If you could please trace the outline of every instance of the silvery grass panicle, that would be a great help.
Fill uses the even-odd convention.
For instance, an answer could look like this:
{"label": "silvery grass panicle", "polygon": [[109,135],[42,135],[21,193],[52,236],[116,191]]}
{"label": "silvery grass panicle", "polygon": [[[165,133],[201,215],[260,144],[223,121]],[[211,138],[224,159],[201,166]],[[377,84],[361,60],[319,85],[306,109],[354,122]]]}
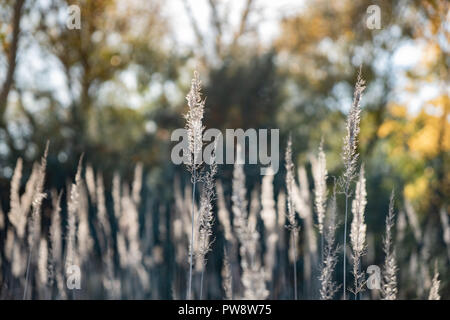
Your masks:
{"label": "silvery grass panicle", "polygon": [[24,212],[21,200],[20,193],[19,195],[20,190],[22,174],[22,159],[18,158],[12,178],[11,182],[10,201],[10,210],[8,214],[9,222],[14,226],[17,235],[19,239],[23,238],[27,221],[27,215],[28,211]]}
{"label": "silvery grass panicle", "polygon": [[328,300],[333,299],[334,295],[339,289],[339,287],[333,279],[333,275],[338,259],[338,254],[339,246],[335,246],[336,232],[337,227],[336,218],[336,213],[337,209],[336,200],[336,184],[335,184],[331,201],[331,206],[324,225],[324,238],[323,259],[321,267],[321,274],[319,278],[320,282],[320,300]]}
{"label": "silvery grass panicle", "polygon": [[352,250],[353,266],[354,285],[353,292],[357,300],[358,293],[362,291],[365,283],[364,278],[364,272],[361,272],[361,259],[366,250],[366,226],[364,217],[364,213],[367,202],[366,184],[366,180],[364,176],[364,166],[362,166],[360,172],[358,181],[356,185],[355,196],[352,205],[352,209],[353,219],[351,225],[350,237]]}
{"label": "silvery grass panicle", "polygon": [[42,202],[46,195],[44,192],[45,176],[47,161],[49,142],[47,142],[44,153],[39,166],[38,166],[34,192],[32,200],[32,213],[29,228],[28,241],[29,251],[26,271],[25,286],[24,292],[23,299],[27,299],[28,279],[31,260],[33,260],[33,250],[35,241],[40,238],[40,228],[41,208]]}
{"label": "silvery grass panicle", "polygon": [[272,284],[273,283],[272,279],[276,264],[276,246],[278,241],[277,226],[277,219],[275,205],[273,186],[274,172],[270,167],[268,173],[268,174],[263,177],[260,198],[262,208],[261,213],[261,217],[263,221],[265,229],[265,237],[266,251],[264,255],[264,264]]}
{"label": "silvery grass panicle", "polygon": [[[242,242],[245,238],[245,234],[247,226],[247,207],[248,203],[246,199],[247,193],[245,182],[245,175],[242,163],[237,161],[234,165],[232,184],[232,202],[233,222],[233,226],[239,241]],[[237,150],[237,156],[239,157],[241,152],[239,144]],[[242,235],[244,238],[241,238]]]}
{"label": "silvery grass panicle", "polygon": [[292,161],[292,140],[290,136],[287,145],[285,154],[286,168],[286,178],[287,200],[287,216],[289,224],[288,227],[291,231],[292,244],[294,255],[293,270],[294,268],[294,299],[297,300],[297,278],[296,261],[297,263],[296,254],[296,238],[299,228],[296,219],[294,204],[294,185],[295,181],[294,172],[294,165]]}
{"label": "silvery grass panicle", "polygon": [[393,244],[392,230],[394,227],[394,190],[392,190],[390,201],[388,214],[386,218],[386,232],[385,236],[383,240],[383,250],[385,254],[385,260],[383,269],[382,286],[382,291],[381,291],[383,300],[397,300],[397,281],[396,276],[397,270],[395,250],[394,251]]}
{"label": "silvery grass panicle", "polygon": [[358,141],[358,137],[360,130],[360,116],[361,110],[360,103],[365,86],[365,82],[362,78],[360,69],[354,91],[353,102],[347,117],[346,128],[346,135],[344,138],[344,143],[342,153],[342,157],[344,165],[344,171],[342,176],[341,185],[346,196],[350,191],[350,186],[352,182],[357,176],[357,163],[359,155],[357,151]]}
{"label": "silvery grass panicle", "polygon": [[317,214],[318,222],[319,233],[323,236],[324,221],[325,217],[327,196],[326,183],[327,177],[326,158],[325,154],[323,150],[323,139],[320,144],[318,153],[317,158],[313,158],[311,163],[312,167],[314,182],[314,194],[315,198],[314,201]]}
{"label": "silvery grass panicle", "polygon": [[211,245],[214,240],[211,240],[212,232],[212,227],[214,222],[213,209],[213,202],[215,199],[215,186],[214,179],[217,172],[217,164],[215,160],[215,147],[214,149],[213,156],[211,160],[210,171],[205,173],[202,178],[203,184],[202,195],[201,193],[200,203],[199,224],[198,251],[202,265],[200,292],[200,299],[202,299],[203,289],[203,283],[204,273],[207,261],[205,257],[207,253],[211,250]]}
{"label": "silvery grass panicle", "polygon": [[346,136],[344,137],[344,141],[342,153],[342,157],[344,166],[344,171],[339,180],[340,191],[345,195],[345,207],[344,230],[343,262],[343,299],[346,300],[346,258],[347,236],[348,204],[349,199],[351,196],[351,192],[350,188],[357,175],[357,164],[359,155],[357,151],[358,137],[360,129],[360,114],[361,110],[360,105],[362,94],[365,88],[365,83],[361,76],[361,69],[360,69],[355,87],[353,101],[347,118],[346,129]]}
{"label": "silvery grass panicle", "polygon": [[258,245],[260,236],[254,225],[249,220],[247,209],[245,175],[243,167],[243,152],[242,148],[239,144],[237,147],[237,160],[234,165],[232,185],[232,210],[234,215],[233,222],[234,227],[240,246],[240,251],[242,272],[242,283],[244,287],[243,299],[251,299],[262,300],[267,298],[268,294],[265,282],[266,275],[264,270],[261,266],[258,251]]}
{"label": "silvery grass panicle", "polygon": [[61,217],[60,213],[61,211],[61,207],[62,191],[58,193],[53,189],[52,196],[52,202],[53,208],[49,233],[51,246],[50,247],[49,254],[50,264],[49,269],[50,269],[49,273],[50,283],[55,282],[58,289],[57,297],[64,299],[66,298],[64,278],[62,272],[63,268],[62,261],[62,240]]}
{"label": "silvery grass panicle", "polygon": [[80,191],[82,180],[81,182],[82,160],[83,156],[81,156],[79,161],[75,178],[75,183],[73,183],[71,187],[70,194],[67,205],[67,212],[68,218],[67,231],[66,254],[65,265],[67,266],[71,265],[75,263],[76,255],[76,248],[75,243],[77,230],[76,229],[78,214],[80,203]]}
{"label": "silvery grass panicle", "polygon": [[439,294],[440,281],[438,280],[439,276],[439,274],[437,266],[437,262],[436,261],[434,271],[434,275],[432,280],[432,284],[429,295],[428,300],[440,300],[441,298]]}
{"label": "silvery grass panicle", "polygon": [[195,192],[196,182],[200,179],[200,174],[199,170],[202,163],[201,156],[203,144],[203,133],[204,127],[202,123],[204,111],[205,100],[202,100],[201,93],[201,82],[198,74],[195,70],[194,77],[191,82],[191,88],[186,98],[189,109],[185,117],[186,119],[186,126],[188,138],[188,147],[189,151],[187,165],[188,170],[191,174],[191,181],[193,185],[192,192],[191,237],[189,255],[189,276],[188,283],[187,300],[191,299],[192,283],[193,256],[194,252],[194,241],[195,219]]}
{"label": "silvery grass panicle", "polygon": [[326,158],[325,154],[323,150],[323,138],[322,138],[317,156],[318,157],[311,157],[311,161],[313,177],[314,181],[314,205],[316,210],[317,216],[318,227],[321,240],[321,259],[324,260],[324,222],[326,210],[327,192],[327,187],[326,183],[327,177]]}
{"label": "silvery grass panicle", "polygon": [[197,71],[194,72],[194,77],[191,82],[191,88],[186,97],[189,109],[187,114],[185,115],[186,123],[186,127],[188,138],[188,146],[189,150],[187,167],[192,176],[193,181],[198,180],[199,169],[202,163],[201,155],[203,144],[203,132],[205,128],[202,123],[204,112],[205,100],[202,100],[201,91],[201,82]]}

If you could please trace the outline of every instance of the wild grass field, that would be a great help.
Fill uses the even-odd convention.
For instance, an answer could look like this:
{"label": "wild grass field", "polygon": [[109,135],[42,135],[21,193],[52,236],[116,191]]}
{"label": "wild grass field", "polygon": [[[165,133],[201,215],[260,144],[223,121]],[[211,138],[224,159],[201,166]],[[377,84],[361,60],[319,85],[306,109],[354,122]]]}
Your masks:
{"label": "wild grass field", "polygon": [[[298,300],[450,300],[450,179],[449,6],[446,1],[422,0],[327,1],[207,0],[0,0],[0,300],[164,299],[231,300],[251,299]],[[271,132],[271,157],[280,157],[276,167],[250,163],[251,153],[261,147],[260,140],[252,144],[250,136],[240,144],[233,139],[232,162],[223,164],[216,155],[231,151],[207,137],[209,128],[224,135],[227,129]],[[173,160],[173,132],[183,128],[187,138],[181,165]],[[206,161],[202,154],[207,148],[213,157]]]}
{"label": "wild grass field", "polygon": [[[196,72],[187,98],[189,109],[185,119],[189,140],[187,168],[192,177],[182,189],[178,176],[173,185],[174,205],[141,214],[143,167],[137,164],[131,184],[114,174],[111,194],[105,194],[102,172],[96,172],[80,158],[73,183],[64,190],[45,190],[49,142],[40,162],[34,164],[31,174],[22,189],[22,158],[18,159],[10,185],[10,209],[1,225],[5,234],[2,297],[8,299],[24,299],[161,298],[161,280],[170,282],[169,297],[175,299],[315,299],[378,299],[393,300],[407,296],[407,290],[402,294],[403,281],[415,282],[415,299],[441,299],[439,268],[444,265],[436,258],[432,265],[422,257],[428,249],[425,240],[418,254],[405,261],[401,258],[406,255],[402,241],[406,232],[417,233],[417,243],[433,236],[419,230],[415,211],[410,206],[399,217],[393,185],[388,211],[378,213],[385,217],[385,232],[382,237],[383,263],[371,271],[365,256],[375,249],[367,243],[366,205],[368,201],[364,165],[358,154],[358,140],[361,110],[360,103],[365,85],[360,73],[356,83],[353,102],[346,120],[346,131],[342,148],[343,171],[339,177],[328,177],[324,140],[310,159],[310,173],[303,164],[297,168],[292,161],[292,141],[289,137],[284,158],[286,170],[284,187],[274,195],[273,173],[263,176],[261,184],[248,193],[243,163],[234,164],[230,195],[226,194],[218,177],[218,164],[213,161],[209,166],[196,159],[203,149],[203,116],[205,104],[201,94],[201,82]],[[450,234],[450,226],[442,209],[441,214],[444,237]],[[207,263],[212,251],[223,258],[217,264]],[[153,232],[156,219],[161,239],[157,245]],[[107,208],[105,200],[112,197],[113,207]],[[450,254],[448,237],[443,239]],[[344,206],[338,206],[338,198],[343,198]],[[342,262],[342,271],[336,268]]]}

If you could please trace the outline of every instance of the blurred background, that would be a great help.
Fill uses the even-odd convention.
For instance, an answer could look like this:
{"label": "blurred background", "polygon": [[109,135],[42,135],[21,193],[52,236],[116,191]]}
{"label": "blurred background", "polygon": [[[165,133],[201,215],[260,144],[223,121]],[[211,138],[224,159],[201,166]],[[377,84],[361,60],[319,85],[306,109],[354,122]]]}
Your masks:
{"label": "blurred background", "polygon": [[[329,175],[338,177],[342,170],[341,152],[347,112],[351,105],[354,85],[360,65],[367,87],[363,97],[359,153],[366,167],[368,202],[366,213],[369,248],[365,265],[383,263],[382,238],[391,189],[396,188],[396,213],[408,221],[416,221],[420,235],[411,224],[405,229],[401,244],[396,247],[399,261],[399,297],[404,298],[426,298],[435,261],[439,264],[442,298],[450,298],[450,232],[448,226],[450,187],[450,74],[450,19],[448,2],[436,0],[389,1],[189,0],[0,0],[0,194],[3,213],[0,235],[0,248],[6,245],[11,180],[18,157],[23,158],[23,188],[35,162],[43,155],[46,142],[50,142],[45,190],[64,190],[74,178],[80,156],[84,154],[83,163],[103,175],[106,208],[111,219],[113,176],[117,172],[123,181],[131,183],[137,164],[143,164],[141,202],[138,208],[141,238],[150,232],[146,249],[153,260],[148,267],[152,285],[137,297],[123,292],[121,298],[183,298],[185,282],[187,261],[175,262],[176,243],[172,239],[176,187],[182,189],[190,183],[185,167],[172,165],[170,158],[172,129],[184,127],[185,99],[194,70],[198,70],[203,83],[206,102],[204,125],[209,128],[280,128],[280,145],[284,149],[288,135],[292,134],[295,166],[305,165],[309,172],[309,154],[316,151],[323,136]],[[220,275],[224,231],[216,224],[216,238],[208,264],[209,289],[206,298],[221,299]],[[226,204],[230,209],[232,167],[220,166],[218,178],[223,185]],[[6,281],[10,267],[5,253],[2,249],[2,296],[15,298],[11,290],[13,280]],[[66,24],[69,5],[78,5],[81,10],[81,29],[69,29]],[[246,166],[248,194],[260,187],[259,167]],[[381,10],[381,29],[369,29],[367,8],[375,3]],[[284,160],[273,183],[275,198],[284,187]],[[43,203],[42,229],[51,215],[52,200],[49,196]],[[104,292],[92,284],[92,290],[80,294],[86,298],[106,298]],[[269,298],[292,298],[289,292],[273,290]],[[96,211],[91,208],[89,218],[93,235]],[[97,258],[100,248],[93,246],[92,256]],[[423,283],[417,283],[416,273],[423,275]],[[303,299],[312,296],[303,290]],[[304,268],[300,257],[299,268]]]}

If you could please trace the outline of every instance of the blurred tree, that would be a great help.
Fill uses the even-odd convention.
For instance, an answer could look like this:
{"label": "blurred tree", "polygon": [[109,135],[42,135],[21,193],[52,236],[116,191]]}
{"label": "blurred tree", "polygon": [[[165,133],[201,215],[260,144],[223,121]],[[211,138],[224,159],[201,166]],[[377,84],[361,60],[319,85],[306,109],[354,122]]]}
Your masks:
{"label": "blurred tree", "polygon": [[[7,1],[1,5],[0,10],[3,14],[1,15],[7,15],[8,10],[12,12],[9,24],[4,22],[9,20],[5,17],[1,18],[2,23],[0,27],[0,43],[2,51],[2,55],[6,56],[6,68],[5,77],[0,87],[0,126],[5,129],[4,134],[5,140],[10,148],[14,150],[14,145],[7,129],[6,128],[6,122],[4,115],[6,111],[9,93],[14,84],[14,78],[17,62],[17,58],[21,28],[20,26],[25,0],[18,0],[16,1]],[[11,11],[7,9],[11,7]]]}
{"label": "blurred tree", "polygon": [[[164,102],[165,91],[157,88],[176,77],[177,59],[171,59],[172,64],[165,63],[170,55],[169,49],[163,43],[168,31],[167,24],[164,19],[159,1],[136,1],[130,2],[111,0],[52,1],[46,2],[33,2],[27,15],[27,38],[38,45],[28,50],[35,59],[43,59],[45,73],[31,75],[38,85],[33,87],[19,81],[16,86],[17,100],[10,102],[13,111],[8,120],[8,127],[22,128],[14,131],[12,146],[18,151],[10,157],[11,161],[27,151],[29,161],[39,156],[47,139],[51,139],[51,152],[59,156],[58,167],[63,170],[58,178],[59,183],[65,184],[65,171],[72,172],[81,153],[85,153],[87,160],[97,166],[101,165],[105,170],[124,167],[131,174],[134,163],[129,163],[127,156],[133,156],[134,161],[147,161],[155,163],[158,144],[153,142],[159,140],[156,130],[149,121],[155,105],[165,108],[169,104]],[[68,5],[78,5],[81,10],[81,30],[66,28]],[[5,48],[7,41],[11,42],[11,58],[17,50],[18,32],[14,32],[12,39],[3,40]],[[10,1],[5,4],[14,8],[14,12],[20,12],[19,2]],[[4,88],[9,80],[9,70],[15,66],[10,64]],[[55,74],[63,75],[62,80],[55,78]],[[21,16],[15,13],[13,21]],[[0,104],[2,116],[5,108]],[[34,111],[38,105],[39,113]]]}

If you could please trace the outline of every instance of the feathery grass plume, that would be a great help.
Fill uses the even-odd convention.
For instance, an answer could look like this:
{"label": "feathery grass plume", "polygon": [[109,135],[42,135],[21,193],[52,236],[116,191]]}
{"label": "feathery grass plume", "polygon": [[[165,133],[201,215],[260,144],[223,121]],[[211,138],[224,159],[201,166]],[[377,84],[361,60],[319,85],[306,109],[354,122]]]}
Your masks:
{"label": "feathery grass plume", "polygon": [[333,279],[333,274],[338,261],[338,254],[339,246],[335,245],[336,233],[337,226],[336,219],[337,212],[336,195],[336,182],[333,189],[333,195],[331,201],[331,206],[325,222],[324,220],[324,242],[323,255],[321,269],[321,273],[319,278],[320,282],[320,300],[331,300],[339,289],[339,287]]}
{"label": "feathery grass plume", "polygon": [[250,266],[246,264],[243,265],[243,269],[242,282],[245,289],[243,299],[246,300],[264,300],[268,298],[269,292],[266,288],[266,282],[265,284],[266,275],[264,270],[261,266],[259,261],[254,261],[252,265]]}
{"label": "feathery grass plume", "polygon": [[45,237],[40,238],[39,247],[39,253],[38,266],[39,280],[41,287],[45,287],[47,285],[48,281],[48,270],[47,266],[48,260],[48,250],[47,241]]}
{"label": "feathery grass plume", "polygon": [[23,299],[26,299],[27,295],[28,283],[28,279],[30,268],[30,264],[33,259],[33,249],[36,238],[37,240],[40,236],[40,224],[41,208],[42,202],[46,195],[44,192],[45,176],[47,161],[49,142],[47,142],[44,153],[39,166],[38,166],[34,192],[32,199],[32,213],[29,227],[28,242],[29,249],[27,266],[26,270],[25,285]]}
{"label": "feathery grass plume", "polygon": [[61,261],[62,257],[62,242],[61,223],[61,219],[60,215],[61,207],[60,203],[61,203],[62,192],[57,193],[56,190],[52,190],[52,205],[53,209],[52,211],[51,222],[49,230],[49,237],[50,243],[48,255],[49,255],[49,284],[51,288],[56,281],[59,295],[63,294],[64,290],[64,287],[62,283],[62,278],[61,269],[62,265]]}
{"label": "feathery grass plume", "polygon": [[397,300],[397,281],[396,274],[398,269],[396,263],[396,256],[395,251],[393,247],[393,242],[392,231],[394,227],[394,204],[395,194],[393,189],[392,191],[390,201],[388,214],[386,218],[386,232],[385,236],[383,240],[383,250],[385,254],[385,260],[383,269],[382,286],[382,294],[383,300]]}
{"label": "feathery grass plume", "polygon": [[[27,253],[23,248],[23,247],[20,242],[16,241],[14,241],[15,239],[12,235],[8,234],[9,237],[7,246],[10,247],[11,255],[12,258],[11,263],[11,270],[14,277],[18,278],[22,278],[25,274],[27,265],[23,264],[25,263],[23,262],[27,260]],[[9,239],[13,239],[10,242]]]}
{"label": "feathery grass plume", "polygon": [[233,298],[232,281],[232,277],[231,268],[228,256],[226,249],[224,249],[224,255],[222,271],[222,279],[223,287],[225,294],[225,299],[228,300],[232,300]]}
{"label": "feathery grass plume", "polygon": [[311,157],[312,172],[314,181],[314,205],[316,210],[320,239],[321,260],[325,259],[324,258],[324,222],[326,210],[327,194],[327,187],[326,183],[327,177],[326,158],[325,154],[323,150],[323,137],[320,143],[318,152],[317,157]]}
{"label": "feathery grass plume", "polygon": [[347,118],[346,127],[347,132],[344,141],[342,155],[344,167],[344,171],[340,182],[346,195],[349,193],[350,185],[357,176],[357,163],[359,155],[357,151],[358,141],[358,137],[360,130],[360,116],[361,110],[360,103],[363,92],[365,88],[365,82],[362,78],[360,69],[355,87],[353,101]]}
{"label": "feathery grass plume", "polygon": [[350,237],[352,250],[354,284],[353,291],[356,300],[358,297],[358,293],[362,291],[365,283],[364,278],[364,272],[361,272],[361,257],[365,254],[366,244],[365,245],[366,237],[366,225],[364,219],[364,213],[367,202],[366,184],[366,180],[364,176],[364,166],[361,166],[358,182],[357,181],[355,192],[355,197],[352,203],[352,211],[353,217],[351,225]]}
{"label": "feathery grass plume", "polygon": [[359,155],[357,151],[358,137],[360,129],[360,114],[361,110],[360,105],[362,94],[365,88],[365,82],[362,78],[361,73],[361,67],[360,69],[354,91],[353,101],[347,117],[346,128],[347,132],[344,141],[342,153],[342,157],[344,166],[344,171],[339,181],[341,191],[345,196],[345,207],[344,230],[343,262],[343,299],[346,300],[346,265],[347,231],[348,209],[348,202],[351,195],[350,187],[357,175],[357,163]]}
{"label": "feathery grass plume", "polygon": [[135,204],[137,205],[140,203],[141,199],[142,180],[143,176],[143,166],[140,162],[136,164],[134,174],[134,178],[132,184],[132,198]]}
{"label": "feathery grass plume", "polygon": [[[278,239],[277,228],[277,218],[276,213],[273,186],[274,172],[270,167],[267,174],[262,178],[261,204],[262,206],[261,217],[264,223],[266,234],[265,233],[266,251],[264,257],[264,264],[266,269],[268,273],[269,279],[272,280],[272,278],[276,260],[276,247]],[[273,283],[272,281],[269,282]]]}
{"label": "feathery grass plume", "polygon": [[434,275],[432,281],[432,283],[429,295],[428,300],[440,300],[441,298],[439,294],[440,280],[438,280],[439,276],[439,274],[437,266],[437,261],[435,264],[434,271]]}
{"label": "feathery grass plume", "polygon": [[194,76],[191,82],[191,88],[186,97],[189,109],[187,114],[185,115],[189,146],[188,167],[189,171],[193,174],[193,179],[197,179],[196,172],[202,164],[201,155],[203,144],[203,135],[204,127],[202,123],[204,111],[205,100],[202,100],[201,91],[202,87],[198,72],[194,70]]}
{"label": "feathery grass plume", "polygon": [[314,194],[315,198],[314,201],[317,215],[319,231],[323,239],[323,224],[325,219],[327,195],[326,184],[327,177],[326,158],[325,154],[323,150],[323,139],[320,144],[318,153],[317,158],[313,157],[311,162],[314,181]]}
{"label": "feathery grass plume", "polygon": [[[236,161],[234,167],[233,173],[232,188],[232,201],[233,223],[234,228],[237,236],[240,242],[245,242],[246,231],[247,225],[247,199],[246,201],[247,192],[245,184],[245,174],[243,169],[243,165]],[[237,156],[241,156],[241,148],[239,144],[238,147]]]}
{"label": "feathery grass plume", "polygon": [[448,257],[448,258],[450,262],[450,226],[448,214],[443,207],[442,207],[440,211],[440,215],[441,223],[443,231],[443,236],[445,244],[446,244]]}
{"label": "feathery grass plume", "polygon": [[32,205],[32,204],[34,197],[36,185],[39,174],[39,165],[35,163],[33,166],[31,174],[26,184],[25,188],[25,192],[20,198],[20,204],[22,212],[22,214],[27,215]]}
{"label": "feathery grass plume", "polygon": [[245,176],[243,168],[243,152],[242,147],[238,144],[237,151],[237,160],[234,165],[232,187],[232,209],[234,216],[233,222],[235,231],[240,244],[241,266],[243,271],[242,278],[242,283],[244,287],[244,299],[266,299],[268,295],[265,283],[265,273],[260,264],[257,253],[258,248],[259,234],[254,225],[250,224],[247,217],[247,204],[246,195]]}
{"label": "feathery grass plume", "polygon": [[76,249],[75,245],[76,237],[77,213],[79,208],[80,202],[80,197],[79,190],[82,182],[81,177],[82,164],[83,154],[79,160],[77,171],[75,177],[75,183],[73,183],[70,190],[70,194],[67,205],[67,213],[68,217],[67,228],[66,257],[65,262],[65,266],[69,266],[75,264],[76,252],[75,254]]}
{"label": "feathery grass plume", "polygon": [[189,151],[187,167],[191,175],[191,181],[193,186],[192,191],[191,237],[189,255],[189,274],[187,298],[189,300],[191,299],[192,285],[192,277],[194,246],[195,214],[194,208],[196,183],[200,177],[199,174],[199,170],[202,163],[201,158],[201,154],[203,146],[203,133],[204,127],[202,123],[203,117],[205,100],[202,100],[201,93],[201,82],[198,74],[195,70],[194,77],[191,82],[191,88],[186,98],[188,104],[189,110],[185,117],[186,119],[186,126],[188,138]]}
{"label": "feathery grass plume", "polygon": [[10,210],[8,215],[11,223],[15,228],[17,234],[20,239],[22,239],[24,235],[27,218],[27,212],[23,212],[21,205],[20,196],[19,194],[20,190],[20,186],[22,175],[22,159],[18,158],[12,178],[11,182],[10,201]]}
{"label": "feathery grass plume", "polygon": [[26,184],[24,194],[19,196],[21,178],[22,176],[22,159],[18,158],[11,184],[10,212],[8,214],[10,222],[13,224],[20,239],[23,239],[25,233],[25,229],[27,221],[27,216],[32,204],[34,198],[36,182],[38,174],[39,166],[36,162],[33,166],[31,174]]}
{"label": "feathery grass plume", "polygon": [[290,135],[289,137],[285,153],[286,178],[287,200],[287,209],[288,227],[291,232],[291,238],[294,257],[293,265],[294,273],[294,299],[297,300],[297,268],[296,270],[297,256],[296,239],[299,228],[296,219],[294,205],[293,201],[294,195],[294,186],[295,182],[294,173],[294,165],[292,161],[292,139]]}
{"label": "feathery grass plume", "polygon": [[90,233],[88,213],[89,209],[88,199],[87,195],[87,191],[84,184],[80,184],[78,189],[79,195],[79,204],[77,212],[78,216],[77,217],[78,224],[77,231],[77,256],[80,264],[82,264],[88,260],[89,254],[93,248],[94,242],[92,238]]}
{"label": "feathery grass plume", "polygon": [[211,249],[211,245],[212,227],[214,222],[213,209],[213,202],[215,198],[214,179],[217,172],[217,164],[215,161],[215,148],[214,148],[212,160],[210,166],[210,171],[205,173],[202,178],[203,184],[202,192],[200,200],[199,225],[198,250],[202,266],[201,274],[200,293],[200,300],[202,299],[203,291],[203,285],[204,273],[207,262],[206,255]]}

